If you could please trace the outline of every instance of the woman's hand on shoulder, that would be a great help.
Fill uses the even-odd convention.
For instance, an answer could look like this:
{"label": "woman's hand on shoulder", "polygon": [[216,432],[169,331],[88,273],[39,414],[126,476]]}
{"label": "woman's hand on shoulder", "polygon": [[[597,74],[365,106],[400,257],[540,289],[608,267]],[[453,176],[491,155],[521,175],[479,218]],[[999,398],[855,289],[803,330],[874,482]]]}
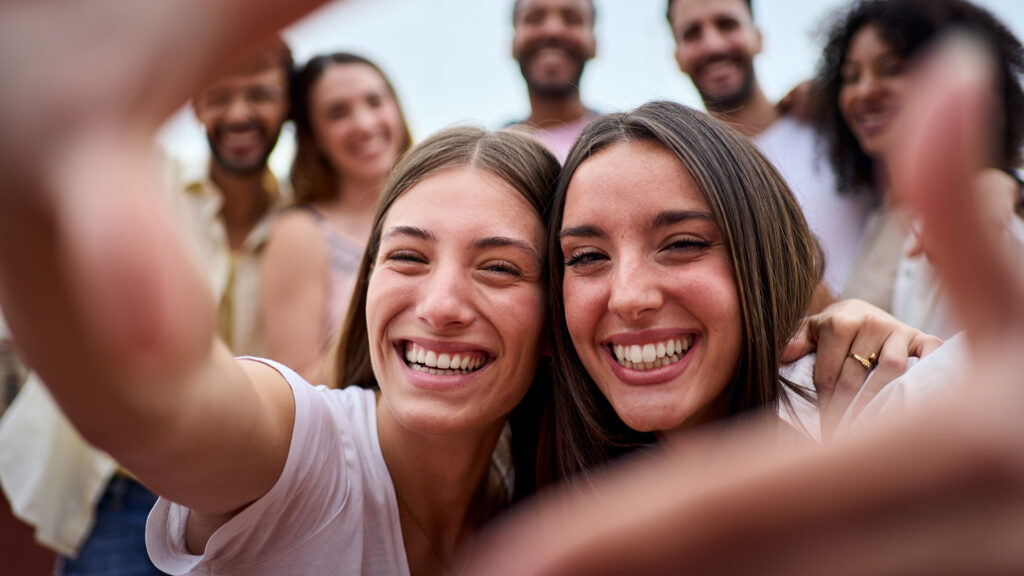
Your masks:
{"label": "woman's hand on shoulder", "polygon": [[856,414],[888,384],[905,372],[910,357],[924,357],[941,345],[941,340],[903,323],[884,311],[864,301],[849,298],[826,307],[822,312],[806,317],[788,345],[783,356],[783,362],[791,362],[813,351],[817,353],[814,371],[814,384],[817,391],[823,438],[830,437],[847,413]]}

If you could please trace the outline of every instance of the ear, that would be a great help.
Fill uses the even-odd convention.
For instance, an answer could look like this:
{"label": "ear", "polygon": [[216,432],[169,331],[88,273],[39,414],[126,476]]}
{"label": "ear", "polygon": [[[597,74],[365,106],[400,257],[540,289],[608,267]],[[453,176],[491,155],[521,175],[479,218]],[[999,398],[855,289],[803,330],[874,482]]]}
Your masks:
{"label": "ear", "polygon": [[754,53],[755,55],[761,53],[763,49],[763,36],[761,31],[758,27],[754,29],[756,40]]}

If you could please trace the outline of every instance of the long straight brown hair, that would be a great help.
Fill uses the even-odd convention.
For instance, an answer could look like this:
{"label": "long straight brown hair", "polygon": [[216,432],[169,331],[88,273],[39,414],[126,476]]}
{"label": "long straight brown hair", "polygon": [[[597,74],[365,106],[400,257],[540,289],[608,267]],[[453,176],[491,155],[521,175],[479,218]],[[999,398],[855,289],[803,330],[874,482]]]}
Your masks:
{"label": "long straight brown hair", "polygon": [[743,347],[736,371],[729,386],[715,402],[719,404],[717,412],[732,415],[751,410],[772,414],[777,410],[782,383],[778,372],[782,350],[806,311],[824,268],[821,252],[792,193],[774,168],[744,138],[708,115],[671,102],[651,102],[629,113],[603,116],[589,125],[570,151],[557,186],[549,236],[550,300],[554,327],[555,417],[557,443],[555,456],[560,474],[566,478],[655,440],[652,434],[636,432],[623,423],[585,370],[575,350],[566,324],[563,294],[564,262],[558,235],[561,228],[568,186],[576,170],[604,149],[619,143],[645,141],[661,146],[675,155],[707,200],[731,257],[741,306]]}

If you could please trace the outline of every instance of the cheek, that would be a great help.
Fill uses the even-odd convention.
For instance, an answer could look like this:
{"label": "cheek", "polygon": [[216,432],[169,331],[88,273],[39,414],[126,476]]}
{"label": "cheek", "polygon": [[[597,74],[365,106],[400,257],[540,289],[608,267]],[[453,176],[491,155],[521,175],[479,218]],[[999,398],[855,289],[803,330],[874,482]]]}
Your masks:
{"label": "cheek", "polygon": [[897,108],[899,108],[905,100],[909,87],[907,82],[903,77],[889,79],[886,86],[890,95],[890,102]]}
{"label": "cheek", "polygon": [[675,56],[678,67],[684,72],[689,74],[692,69],[692,58],[689,57],[690,51],[681,46],[678,46],[675,52]]}
{"label": "cheek", "polygon": [[382,340],[384,331],[389,321],[404,309],[410,306],[415,299],[415,291],[413,286],[409,286],[403,282],[396,282],[394,278],[389,278],[386,271],[381,274],[372,274],[367,287],[366,310],[367,329],[371,343],[371,350],[378,347],[373,344]]}
{"label": "cheek", "polygon": [[544,341],[546,321],[544,300],[546,295],[539,286],[535,289],[520,290],[500,297],[489,299],[487,306],[490,311],[491,321],[500,329],[507,347],[519,347],[519,354],[531,354],[542,349]]}
{"label": "cheek", "polygon": [[708,279],[708,283],[704,287],[706,291],[705,308],[709,315],[706,320],[708,329],[718,344],[716,353],[717,359],[714,364],[721,367],[720,371],[723,373],[723,382],[729,382],[738,366],[743,345],[743,322],[739,292],[730,267],[728,270],[723,269]]}
{"label": "cheek", "polygon": [[606,308],[601,295],[603,291],[600,282],[592,278],[585,281],[572,279],[567,277],[563,285],[563,297],[565,320],[570,336],[577,351],[581,358],[585,356],[584,351],[588,349],[599,322]]}
{"label": "cheek", "polygon": [[261,117],[265,124],[271,127],[278,127],[283,124],[287,117],[287,108],[284,106],[270,109],[263,113]]}
{"label": "cheek", "polygon": [[344,142],[348,133],[348,128],[346,123],[342,121],[334,121],[334,122],[326,124],[323,131],[326,148],[331,150],[340,151],[344,151]]}
{"label": "cheek", "polygon": [[396,151],[400,150],[404,142],[403,141],[405,136],[401,116],[397,108],[393,106],[389,110],[384,116],[384,121],[387,123],[389,132],[392,136],[392,143]]}

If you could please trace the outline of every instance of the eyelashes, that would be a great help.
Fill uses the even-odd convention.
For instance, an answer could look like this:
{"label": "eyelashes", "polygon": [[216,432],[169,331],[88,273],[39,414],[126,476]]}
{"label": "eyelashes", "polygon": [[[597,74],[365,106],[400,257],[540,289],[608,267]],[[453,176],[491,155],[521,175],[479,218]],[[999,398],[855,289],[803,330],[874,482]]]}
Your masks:
{"label": "eyelashes", "polygon": [[593,251],[579,251],[571,253],[565,260],[563,264],[567,267],[571,267],[579,265],[585,265],[597,262],[606,258],[603,254]]}
{"label": "eyelashes", "polygon": [[[684,238],[673,240],[665,244],[659,251],[670,255],[688,256],[702,252],[712,247],[714,243],[707,240],[696,238]],[[579,249],[570,251],[564,262],[565,268],[578,267],[586,267],[610,259],[610,257],[602,252],[592,249]]]}
{"label": "eyelashes", "polygon": [[[519,266],[510,261],[502,259],[486,260],[476,268],[482,272],[504,276],[514,279],[519,279],[527,277],[528,273]],[[399,249],[387,253],[383,256],[383,260],[401,266],[412,266],[409,270],[420,269],[419,265],[429,264],[428,258],[418,251],[406,249]]]}

